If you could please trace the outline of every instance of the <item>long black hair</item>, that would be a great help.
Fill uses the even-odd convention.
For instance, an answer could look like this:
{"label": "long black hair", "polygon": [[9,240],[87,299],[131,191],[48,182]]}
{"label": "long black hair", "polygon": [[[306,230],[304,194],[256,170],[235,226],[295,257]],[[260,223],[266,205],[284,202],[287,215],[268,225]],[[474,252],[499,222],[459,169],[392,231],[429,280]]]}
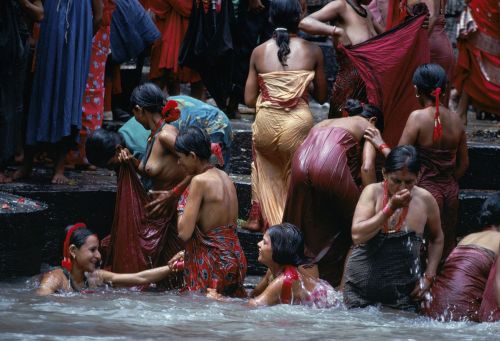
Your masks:
{"label": "long black hair", "polygon": [[418,66],[414,73],[412,82],[416,86],[419,93],[428,97],[433,100],[437,98],[431,93],[435,90],[440,87],[443,94],[446,90],[447,80],[447,76],[445,71],[440,65],[434,64],[425,64]]}
{"label": "long black hair", "polygon": [[152,83],[148,82],[138,86],[134,89],[130,97],[130,101],[132,108],[137,105],[146,110],[153,113],[157,113],[161,112],[164,105],[166,101],[166,97],[162,90],[156,85]]}
{"label": "long black hair", "polygon": [[116,147],[119,145],[124,145],[123,139],[122,139],[120,134],[116,132],[107,130],[100,128],[91,133],[87,139],[85,145],[86,151],[86,155],[90,163],[97,166],[106,168],[111,158],[115,155],[116,151]]}
{"label": "long black hair", "polygon": [[307,260],[304,254],[304,239],[302,233],[295,225],[288,223],[284,223],[276,225],[270,227],[267,232],[271,240],[272,254],[273,261],[281,265],[292,265],[296,266],[307,263]]}
{"label": "long black hair", "polygon": [[421,166],[416,149],[411,145],[404,145],[393,148],[385,160],[384,169],[386,173],[390,173],[398,171],[407,168],[412,174],[418,175]]}
{"label": "long black hair", "polygon": [[500,225],[500,192],[492,195],[487,199],[485,201],[482,206],[479,218],[479,222],[482,227],[485,227],[493,225]]}
{"label": "long black hair", "polygon": [[380,109],[376,106],[369,104],[362,104],[359,100],[353,99],[348,99],[345,104],[344,109],[348,114],[350,116],[356,116],[358,115],[368,120],[373,117],[376,117],[375,126],[380,132],[383,132],[384,126],[384,119],[383,114]]}
{"label": "long black hair", "polygon": [[290,49],[289,45],[290,39],[289,33],[297,33],[299,24],[301,18],[302,8],[299,0],[272,0],[270,3],[270,7],[269,14],[271,23],[275,26],[274,37],[279,48],[278,53],[278,58],[283,67],[287,66],[287,58],[290,53]]}
{"label": "long black hair", "polygon": [[[76,228],[69,237],[69,241],[68,245],[70,245],[74,244],[78,249],[83,245],[84,245],[88,237],[95,234],[95,233],[85,227],[79,227],[81,228]],[[65,238],[70,230],[74,225],[70,225],[65,228]]]}
{"label": "long black hair", "polygon": [[206,131],[196,126],[190,126],[186,129],[181,131],[177,136],[174,147],[176,151],[187,155],[191,152],[194,152],[197,156],[199,158],[203,160],[209,160],[211,153],[211,145],[210,138]]}

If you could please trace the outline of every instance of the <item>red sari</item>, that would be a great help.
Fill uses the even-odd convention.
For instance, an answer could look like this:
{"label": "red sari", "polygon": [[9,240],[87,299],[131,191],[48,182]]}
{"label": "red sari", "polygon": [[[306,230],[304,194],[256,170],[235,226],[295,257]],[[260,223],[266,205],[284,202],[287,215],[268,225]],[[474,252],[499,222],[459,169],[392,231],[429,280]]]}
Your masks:
{"label": "red sari", "polygon": [[481,322],[493,322],[500,321],[500,307],[496,304],[495,289],[495,285],[496,269],[497,267],[496,262],[492,266],[489,275],[479,311],[479,317]]}

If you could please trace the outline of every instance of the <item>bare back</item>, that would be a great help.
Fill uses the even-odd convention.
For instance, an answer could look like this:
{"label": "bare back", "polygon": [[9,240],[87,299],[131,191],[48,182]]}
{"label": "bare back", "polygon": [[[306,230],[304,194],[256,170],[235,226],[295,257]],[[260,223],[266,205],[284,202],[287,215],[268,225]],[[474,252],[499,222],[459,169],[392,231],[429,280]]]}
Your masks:
{"label": "bare back", "polygon": [[458,245],[477,245],[483,247],[492,251],[497,255],[499,250],[500,244],[500,232],[491,230],[486,230],[488,231],[484,231],[470,234],[466,236],[460,241]]}
{"label": "bare back", "polygon": [[369,127],[373,127],[368,121],[368,120],[362,117],[358,116],[354,116],[352,117],[345,117],[341,118],[329,119],[323,121],[317,124],[316,127],[336,127],[341,128],[348,131],[360,143],[366,130]]}

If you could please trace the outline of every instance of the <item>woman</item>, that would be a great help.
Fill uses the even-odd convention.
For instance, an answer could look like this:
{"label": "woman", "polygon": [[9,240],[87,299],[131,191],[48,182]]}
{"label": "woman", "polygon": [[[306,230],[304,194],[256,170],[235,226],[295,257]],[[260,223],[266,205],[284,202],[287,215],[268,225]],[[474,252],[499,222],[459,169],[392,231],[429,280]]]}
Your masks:
{"label": "woman", "polygon": [[368,104],[363,106],[359,101],[350,99],[347,103],[345,109],[349,117],[325,120],[315,126],[294,155],[292,162],[291,181],[284,213],[283,220],[301,227],[304,235],[307,255],[314,258],[318,264],[321,277],[335,286],[340,284],[346,255],[351,244],[351,226],[354,210],[359,198],[361,181],[364,186],[375,181],[374,167],[376,152],[371,143],[361,144],[366,129],[374,125],[383,131],[383,115],[377,108]]}
{"label": "woman", "polygon": [[223,171],[213,167],[209,162],[211,152],[209,135],[200,128],[193,126],[180,132],[175,141],[175,149],[179,157],[179,164],[192,179],[186,189],[176,187],[174,191],[182,192],[177,208],[178,216],[177,225],[179,238],[185,243],[185,253],[184,260],[185,264],[184,279],[186,289],[192,291],[204,291],[208,288],[213,288],[223,295],[230,296],[245,297],[246,293],[243,287],[247,263],[236,232],[238,209],[238,203],[235,186],[227,174]]}
{"label": "woman", "polygon": [[281,223],[289,183],[292,155],[302,142],[313,125],[313,119],[307,101],[307,91],[312,81],[314,88],[313,95],[320,104],[326,101],[327,89],[323,65],[323,54],[319,47],[296,36],[301,15],[301,6],[299,0],[277,0],[270,3],[270,18],[275,28],[273,38],[256,47],[252,53],[245,91],[245,102],[250,107],[256,107],[256,118],[253,127],[253,142],[255,150],[255,158],[252,171],[252,182],[255,199],[259,202],[264,219],[271,225]]}
{"label": "woman", "polygon": [[[435,64],[424,64],[417,68],[413,77],[413,82],[419,102],[424,109],[414,111],[410,114],[398,145],[405,145],[410,144],[416,146],[423,167],[418,179],[418,186],[426,189],[433,195],[439,206],[441,218],[441,226],[445,237],[443,255],[444,260],[456,244],[456,228],[458,216],[459,194],[458,179],[463,176],[469,164],[465,130],[459,116],[441,105],[447,82],[446,74],[443,68]],[[386,155],[390,152],[389,147],[379,138],[379,134],[374,129],[367,129],[366,138],[374,142],[375,146]]]}
{"label": "woman", "polygon": [[[495,194],[487,199],[482,205],[479,222],[483,229],[479,232],[472,233],[464,237],[447,258],[438,277],[430,289],[431,296],[423,306],[422,310],[423,314],[437,319],[458,321],[467,320],[478,322],[482,320],[482,315],[488,316],[494,309],[486,309],[486,305],[497,308],[495,298],[484,295],[489,273],[494,271],[495,261],[498,257],[500,242],[500,194]],[[482,305],[484,312],[479,312]]]}
{"label": "woman", "polygon": [[[436,201],[428,191],[415,185],[420,168],[416,150],[413,146],[398,146],[388,155],[383,170],[384,181],[380,183],[370,184],[362,192],[353,217],[352,232],[353,248],[346,264],[344,279],[344,301],[349,308],[380,304],[398,309],[416,310],[416,300],[421,298],[428,289],[435,277],[443,246],[443,236],[440,226],[439,211]],[[428,256],[426,269],[420,263],[420,250],[424,233],[428,242]]]}
{"label": "woman", "polygon": [[79,292],[105,284],[116,286],[125,286],[144,285],[158,281],[178,271],[182,266],[182,262],[171,263],[165,266],[136,273],[128,274],[119,274],[99,269],[99,265],[101,260],[101,256],[98,250],[99,245],[99,241],[96,235],[87,228],[85,224],[80,223],[66,227],[66,234],[63,251],[64,256],[61,267],[51,270],[43,275],[37,294],[43,296],[58,292]]}
{"label": "woman", "polygon": [[[249,306],[267,306],[281,304],[307,305],[319,308],[326,308],[340,304],[335,291],[327,282],[317,278],[316,274],[307,266],[302,266],[308,262],[304,254],[304,239],[299,229],[293,225],[288,223],[271,226],[265,233],[262,240],[258,244],[259,252],[258,261],[267,266],[269,270],[252,292]],[[214,298],[221,297],[210,289],[208,296]]]}

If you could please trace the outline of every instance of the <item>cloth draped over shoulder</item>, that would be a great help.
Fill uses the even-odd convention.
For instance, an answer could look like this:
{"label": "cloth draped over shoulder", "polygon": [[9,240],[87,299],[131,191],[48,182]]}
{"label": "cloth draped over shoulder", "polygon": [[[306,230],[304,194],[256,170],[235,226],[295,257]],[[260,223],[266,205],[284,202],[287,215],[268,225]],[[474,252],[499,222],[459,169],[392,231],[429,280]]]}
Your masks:
{"label": "cloth draped over shoulder", "polygon": [[112,16],[111,27],[111,47],[113,60],[118,63],[122,63],[138,56],[150,44],[161,37],[160,33],[149,15],[137,0],[113,0],[116,4],[116,8]]}
{"label": "cloth draped over shoulder", "polygon": [[454,177],[454,173],[456,164],[456,152],[451,150],[432,148],[425,148],[421,146],[416,146],[422,167],[417,182],[419,186],[429,191],[437,201],[440,210],[441,220],[441,225],[444,235],[444,245],[442,259],[446,259],[456,244],[456,232],[458,216],[459,202],[458,193],[459,195],[459,188],[458,183]]}
{"label": "cloth draped over shoulder", "polygon": [[470,14],[478,29],[465,36],[459,36],[458,41],[459,54],[455,74],[455,85],[458,91],[467,93],[477,110],[492,113],[498,116],[500,115],[500,24],[500,9],[496,0],[471,0],[468,6],[468,11],[464,14]]}
{"label": "cloth draped over shoulder", "polygon": [[495,291],[495,281],[497,270],[498,255],[497,256],[497,260],[493,264],[491,268],[484,292],[483,292],[481,305],[479,311],[479,320],[482,322],[493,322],[500,321],[500,308],[497,304],[496,296]]}
{"label": "cloth draped over shoulder", "polygon": [[[130,164],[121,165],[118,181],[114,218],[110,236],[104,239],[101,243],[105,250],[105,266],[110,267],[111,271],[119,273],[132,273],[164,265],[178,252],[184,247],[177,233],[176,199],[172,198],[171,202],[165,203],[168,205],[167,212],[159,218],[150,218],[146,216],[146,211],[144,207],[150,200],[135,171]],[[181,283],[180,276],[171,276],[161,283],[167,288],[179,287]]]}
{"label": "cloth draped over shoulder", "polygon": [[260,92],[256,105],[256,119],[252,126],[253,132],[253,144],[255,152],[255,158],[252,169],[252,182],[254,193],[259,202],[265,220],[271,225],[281,223],[290,179],[292,157],[309,132],[313,125],[313,119],[306,99],[308,86],[314,77],[314,71],[278,71],[258,75]]}
{"label": "cloth draped over shoulder", "polygon": [[44,19],[41,24],[40,37],[37,47],[36,65],[27,124],[26,139],[27,145],[34,145],[40,142],[57,143],[63,141],[73,144],[78,142],[82,121],[82,102],[89,69],[92,44],[92,9],[90,0],[75,1],[71,0],[45,0],[44,5]]}
{"label": "cloth draped over shoulder", "polygon": [[478,312],[482,301],[483,294],[491,267],[495,260],[495,253],[488,249],[474,245],[459,245],[453,251],[447,259],[439,275],[430,290],[432,297],[431,302],[425,302],[422,309],[422,313],[433,318],[459,321],[466,320],[479,322]]}
{"label": "cloth draped over shoulder", "polygon": [[305,251],[307,256],[313,258],[319,267],[320,277],[327,280],[334,286],[339,285],[342,277],[345,258],[352,243],[351,238],[351,230],[352,218],[360,193],[357,183],[360,175],[360,146],[357,140],[345,129],[334,127],[314,127],[294,154],[292,164],[290,184],[283,218],[283,222],[289,222],[301,228],[305,239]]}
{"label": "cloth draped over shoulder", "polygon": [[413,232],[408,232],[402,231],[389,234],[380,233],[367,242],[353,247],[352,252],[346,264],[345,274],[344,301],[348,308],[363,307],[370,305],[381,304],[395,309],[415,311],[417,306],[410,296],[422,271],[420,267],[420,250],[423,240]]}
{"label": "cloth draped over shoulder", "polygon": [[414,110],[419,108],[412,83],[412,77],[414,71],[419,65],[430,62],[429,44],[426,30],[421,27],[425,17],[421,15],[413,18],[384,33],[359,44],[347,47],[341,45],[337,47],[346,54],[355,66],[364,82],[369,103],[378,106],[384,114],[384,140],[391,146],[396,146],[398,142],[410,113]]}

